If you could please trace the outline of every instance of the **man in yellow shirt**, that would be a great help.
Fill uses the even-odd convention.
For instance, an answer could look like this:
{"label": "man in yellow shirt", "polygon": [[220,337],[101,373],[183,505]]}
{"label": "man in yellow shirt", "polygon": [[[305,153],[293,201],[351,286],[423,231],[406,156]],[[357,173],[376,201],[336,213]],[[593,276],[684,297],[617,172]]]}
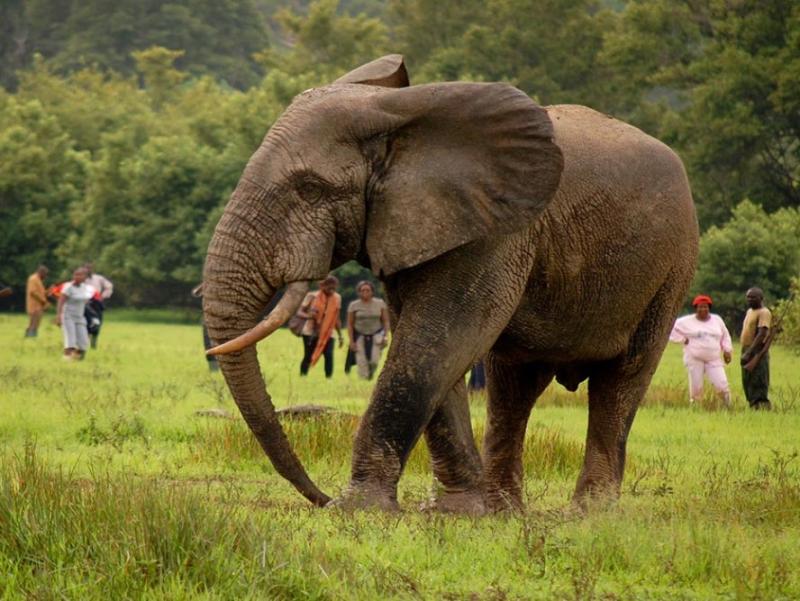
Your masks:
{"label": "man in yellow shirt", "polygon": [[49,270],[44,265],[40,265],[34,273],[27,278],[26,291],[26,311],[29,316],[29,325],[25,333],[25,337],[36,337],[41,319],[43,313],[49,305],[45,291],[44,280]]}
{"label": "man in yellow shirt", "polygon": [[741,335],[742,353],[741,359],[742,369],[742,380],[746,398],[751,408],[767,410],[772,409],[768,398],[769,380],[769,357],[768,352],[764,352],[756,365],[750,370],[743,368],[764,346],[772,324],[772,314],[763,304],[763,290],[755,287],[747,290],[746,297],[748,308],[744,321]]}

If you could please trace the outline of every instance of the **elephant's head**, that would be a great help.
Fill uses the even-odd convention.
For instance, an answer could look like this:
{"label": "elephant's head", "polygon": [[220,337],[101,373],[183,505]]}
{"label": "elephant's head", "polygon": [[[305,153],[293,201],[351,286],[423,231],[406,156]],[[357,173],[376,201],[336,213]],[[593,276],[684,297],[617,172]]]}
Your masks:
{"label": "elephant's head", "polygon": [[[552,141],[553,129],[546,112],[520,91],[506,84],[452,83],[410,86],[401,56],[391,55],[363,66],[326,87],[310,90],[298,96],[272,127],[249,162],[217,226],[209,247],[204,274],[204,315],[211,338],[221,345],[215,349],[226,379],[241,412],[278,471],[314,503],[324,505],[329,499],[313,485],[285,438],[262,380],[254,345],[291,317],[302,301],[310,281],[324,277],[332,268],[355,257],[382,278],[431,259],[480,237],[511,232],[526,226],[544,209],[557,188],[562,168],[562,155]],[[289,285],[280,302],[263,322],[258,319],[276,291]]]}

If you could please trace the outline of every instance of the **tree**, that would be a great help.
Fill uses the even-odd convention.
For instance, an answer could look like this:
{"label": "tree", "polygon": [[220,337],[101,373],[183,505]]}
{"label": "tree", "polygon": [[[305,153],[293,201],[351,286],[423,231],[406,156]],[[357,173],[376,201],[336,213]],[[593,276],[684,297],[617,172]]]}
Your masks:
{"label": "tree", "polygon": [[508,81],[544,103],[566,102],[591,103],[596,89],[604,76],[598,69],[597,57],[602,45],[605,22],[613,17],[594,0],[489,0],[485,2],[431,2],[427,0],[416,0],[412,3],[394,2],[390,11],[403,52],[409,56],[412,76],[416,82],[450,80]]}
{"label": "tree", "polygon": [[458,46],[464,34],[471,24],[479,22],[485,14],[484,3],[480,0],[389,0],[387,19],[391,26],[394,40],[403,54],[411,68],[414,81],[419,78],[419,73],[434,53]]}
{"label": "tree", "polygon": [[84,69],[66,76],[57,75],[43,58],[36,56],[31,68],[21,74],[19,87],[16,97],[22,100],[36,100],[53,115],[74,140],[77,149],[90,151],[94,155],[101,147],[105,133],[118,131],[122,128],[142,129],[143,123],[154,118],[150,102],[146,94],[139,90],[134,79],[104,73],[96,69]]}
{"label": "tree", "polygon": [[759,198],[767,210],[800,205],[800,27],[800,4],[783,0],[764,3],[712,3],[711,24],[712,36],[703,53],[685,69],[685,80],[691,87],[688,94],[689,105],[673,128],[680,146],[684,149],[701,203],[700,217],[704,223],[714,222],[725,216],[739,199],[746,197]]}
{"label": "tree", "polygon": [[780,301],[775,308],[774,316],[780,320],[781,331],[776,340],[782,344],[791,346],[800,349],[800,275],[791,279],[790,290],[791,296]]}
{"label": "tree", "polygon": [[687,65],[702,54],[703,46],[702,24],[705,20],[703,11],[695,6],[698,2],[683,2],[672,0],[632,0],[616,18],[605,20],[602,47],[596,59],[603,76],[594,94],[594,105],[659,136],[669,119],[674,119],[676,114],[686,103],[676,82],[664,74],[672,74],[677,67]]}
{"label": "tree", "polygon": [[29,65],[36,53],[42,54],[57,73],[65,74],[90,67],[130,76],[136,65],[130,53],[156,45],[185,52],[177,64],[181,69],[194,76],[212,75],[232,86],[243,89],[258,82],[262,70],[252,55],[268,46],[269,42],[265,20],[256,7],[254,0],[27,0],[23,2],[14,0],[1,8],[0,64],[3,68],[0,83],[13,90],[17,83],[14,70]]}
{"label": "tree", "polygon": [[26,277],[40,263],[46,263],[56,271],[62,266],[55,251],[71,228],[70,212],[84,192],[89,168],[87,154],[76,150],[73,140],[63,129],[55,116],[47,112],[39,101],[22,101],[5,94],[0,94],[0,255],[3,259],[0,269],[0,281],[23,285]]}
{"label": "tree", "polygon": [[159,46],[154,46],[145,50],[132,52],[132,56],[136,62],[136,71],[140,74],[153,102],[154,108],[160,108],[180,83],[186,79],[187,74],[178,70],[173,67],[174,61],[186,53],[181,50],[172,50]]}
{"label": "tree", "polygon": [[191,135],[152,135],[138,148],[135,141],[121,134],[119,139],[109,144],[94,168],[94,182],[76,217],[74,231],[62,248],[63,255],[77,261],[92,259],[108,273],[113,275],[127,301],[137,304],[181,304],[183,294],[201,279],[203,249],[197,249],[197,233],[205,224],[208,214],[229,195],[235,183],[228,175],[234,170],[223,168],[227,156],[208,146],[199,145]]}
{"label": "tree", "polygon": [[721,227],[713,226],[701,237],[699,263],[692,289],[692,294],[710,294],[714,300],[715,308],[730,323],[739,323],[744,311],[744,294],[748,288],[757,286],[763,289],[769,304],[788,296],[791,278],[800,274],[800,246],[797,242],[800,237],[800,213],[795,209],[782,209],[769,215],[759,206],[749,201],[744,201],[735,208],[731,220]]}
{"label": "tree", "polygon": [[355,16],[337,14],[338,0],[315,0],[309,7],[306,16],[284,9],[275,14],[275,18],[280,25],[288,50],[284,52],[276,50],[260,54],[260,59],[267,67],[291,74],[315,74],[320,83],[328,83],[350,69],[385,54],[388,46],[388,34],[386,25],[379,20],[362,14]]}
{"label": "tree", "polygon": [[621,107],[638,124],[677,148],[688,168],[702,228],[726,222],[736,204],[745,198],[757,198],[770,212],[782,207],[800,207],[800,44],[800,5],[792,0],[776,0],[769,2],[727,2],[719,0],[635,0],[629,3],[617,24],[606,34],[601,60],[611,74],[611,104]]}

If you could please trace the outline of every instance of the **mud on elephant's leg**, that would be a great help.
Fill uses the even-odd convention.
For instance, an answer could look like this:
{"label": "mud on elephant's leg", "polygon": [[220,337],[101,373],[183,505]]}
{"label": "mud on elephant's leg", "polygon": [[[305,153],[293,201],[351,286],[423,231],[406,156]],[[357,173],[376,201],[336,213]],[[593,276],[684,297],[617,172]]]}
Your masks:
{"label": "mud on elephant's leg", "polygon": [[[476,446],[471,424],[468,397],[463,375],[444,398],[425,429],[425,436],[429,451],[434,475],[443,488],[426,508],[446,512],[480,514],[485,512],[485,490],[483,484],[481,459]],[[394,330],[402,311],[402,301],[393,279],[384,283],[392,323]]]}
{"label": "mud on elephant's leg", "polygon": [[522,365],[505,363],[491,352],[486,361],[488,396],[487,422],[483,450],[484,476],[486,484],[488,509],[492,511],[523,508],[523,473],[522,456],[527,423],[534,403],[553,378],[553,370],[546,366],[527,364]]}
{"label": "mud on elephant's leg", "polygon": [[474,514],[483,514],[486,509],[481,459],[475,444],[471,423],[467,391],[462,377],[447,394],[425,430],[425,437],[429,449],[434,475],[443,488],[432,503],[431,509],[447,512]]}
{"label": "mud on elephant's leg", "polygon": [[340,498],[333,501],[332,506],[349,509],[372,508],[387,510],[398,510],[397,484],[409,455],[435,410],[439,400],[443,397],[447,387],[437,382],[438,378],[432,375],[439,367],[431,367],[428,374],[410,372],[403,362],[391,359],[399,341],[397,336],[390,356],[379,378],[369,406],[361,420],[354,444],[351,479],[349,485]]}

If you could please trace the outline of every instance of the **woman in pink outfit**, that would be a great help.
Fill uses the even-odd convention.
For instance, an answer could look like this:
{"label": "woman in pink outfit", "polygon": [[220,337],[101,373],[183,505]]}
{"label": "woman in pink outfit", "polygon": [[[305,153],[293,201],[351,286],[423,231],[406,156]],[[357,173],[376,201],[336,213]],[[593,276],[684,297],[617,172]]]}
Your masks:
{"label": "woman in pink outfit", "polygon": [[677,319],[670,336],[670,341],[684,344],[684,363],[688,371],[690,391],[690,403],[701,399],[703,390],[703,379],[705,374],[717,392],[721,397],[726,408],[731,408],[730,392],[722,358],[726,364],[731,363],[732,344],[730,334],[721,317],[710,312],[712,299],[705,295],[698,295],[693,301],[695,313]]}

